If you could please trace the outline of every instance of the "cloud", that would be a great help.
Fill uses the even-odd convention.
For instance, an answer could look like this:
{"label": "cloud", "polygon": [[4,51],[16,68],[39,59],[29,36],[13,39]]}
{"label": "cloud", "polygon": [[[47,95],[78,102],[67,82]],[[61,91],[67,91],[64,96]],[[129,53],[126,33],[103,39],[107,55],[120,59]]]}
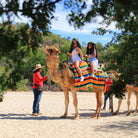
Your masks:
{"label": "cloud", "polygon": [[[87,34],[91,34],[92,31],[96,30],[96,28],[101,27],[107,28],[106,25],[101,25],[97,23],[101,21],[102,21],[102,17],[97,16],[97,17],[93,19],[94,21],[90,23],[85,24],[85,26],[81,29],[77,29],[75,30],[73,26],[69,25],[69,24],[66,18],[70,11],[67,9],[65,10],[63,6],[63,2],[58,2],[60,3],[56,4],[56,10],[54,14],[54,15],[56,18],[51,21],[52,25],[51,23],[51,28],[52,30],[63,31],[67,33],[74,33],[78,34],[79,33],[84,34],[82,33]],[[14,16],[12,18],[14,19],[14,23],[19,22],[29,23],[29,24],[31,23],[31,19],[28,18],[24,16],[20,16],[22,15],[19,13],[18,14],[20,18],[18,18]],[[86,0],[86,2],[88,6],[88,8],[84,11],[87,11],[91,8],[92,2],[91,0]],[[115,30],[116,30],[115,26],[115,22],[111,24],[108,29]],[[20,1],[20,7],[22,10],[22,6],[21,6],[24,0],[20,0],[19,3]],[[1,0],[1,2],[4,6],[6,0]],[[1,18],[0,21],[2,21]]]}
{"label": "cloud", "polygon": [[52,26],[51,24],[52,29],[57,30],[64,31],[70,33],[70,32],[83,33],[91,33],[91,31],[97,27],[97,24],[95,23],[87,24],[81,29],[79,29],[75,30],[73,26],[69,25],[69,24],[66,18],[67,14],[68,13],[62,12],[56,12],[55,15],[57,18],[57,19],[52,21]]}
{"label": "cloud", "polygon": [[[82,29],[78,29],[74,30],[76,29],[72,26],[70,25],[69,24],[67,20],[67,15],[68,15],[70,11],[66,10],[63,10],[63,6],[62,3],[61,3],[57,5],[57,7],[56,11],[54,15],[57,18],[53,20],[52,19],[52,23],[51,27],[53,30],[62,31],[69,33],[81,33],[90,34],[93,30],[97,30],[95,29],[101,27],[108,29],[115,31],[116,29],[115,25],[117,24],[115,22],[111,23],[111,25],[107,28],[106,25],[102,25],[98,23],[100,22],[104,19],[102,17],[98,16],[92,19],[94,20],[90,23],[86,23],[84,27]],[[93,3],[89,0],[88,1],[89,5],[90,5]],[[89,7],[90,9],[90,6]]]}

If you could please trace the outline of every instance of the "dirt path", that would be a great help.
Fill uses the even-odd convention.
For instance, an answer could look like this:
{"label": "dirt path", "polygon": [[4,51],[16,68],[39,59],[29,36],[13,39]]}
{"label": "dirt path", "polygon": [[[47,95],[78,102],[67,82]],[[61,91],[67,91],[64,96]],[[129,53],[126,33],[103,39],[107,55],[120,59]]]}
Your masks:
{"label": "dirt path", "polygon": [[[64,112],[64,96],[63,92],[43,92],[42,98],[40,104],[40,108],[43,115],[39,117],[34,117],[31,115],[32,111],[33,93],[31,92],[7,92],[5,95],[4,102],[0,103],[0,138],[101,138],[99,137],[106,138],[123,138],[121,137],[129,138],[129,137],[133,138],[138,137],[138,113],[129,115],[131,116],[126,116],[127,107],[126,100],[127,99],[123,100],[122,105],[120,110],[121,114],[117,116],[113,116],[108,110],[103,111],[102,111],[100,120],[89,118],[94,114],[96,106],[96,101],[94,93],[82,92],[78,92],[78,99],[79,105],[78,103],[80,119],[78,120],[73,120],[74,113],[74,109],[72,101],[72,96],[70,92],[70,99],[69,110],[67,119],[61,119],[60,117]],[[130,110],[134,110],[136,101],[134,93],[131,98],[131,103]],[[117,109],[118,100],[114,98],[114,109]],[[108,109],[109,101],[107,101],[107,109]]]}

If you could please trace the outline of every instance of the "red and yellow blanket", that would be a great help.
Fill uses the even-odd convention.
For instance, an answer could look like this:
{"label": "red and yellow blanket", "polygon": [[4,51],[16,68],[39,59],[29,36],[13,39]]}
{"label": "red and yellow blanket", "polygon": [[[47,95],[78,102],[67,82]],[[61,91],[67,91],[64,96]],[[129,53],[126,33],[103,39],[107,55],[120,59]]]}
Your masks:
{"label": "red and yellow blanket", "polygon": [[97,70],[94,74],[95,74],[95,77],[91,77],[90,75],[91,71],[90,69],[90,65],[86,64],[88,63],[84,61],[80,64],[80,68],[84,77],[85,77],[84,81],[80,82],[80,76],[77,71],[75,67],[74,63],[70,63],[70,64],[72,67],[74,71],[72,72],[74,72],[75,82],[75,86],[76,90],[84,90],[88,91],[90,87],[97,88],[101,88],[101,90],[104,86],[105,82],[105,78],[104,73],[101,68],[98,68],[98,72]]}

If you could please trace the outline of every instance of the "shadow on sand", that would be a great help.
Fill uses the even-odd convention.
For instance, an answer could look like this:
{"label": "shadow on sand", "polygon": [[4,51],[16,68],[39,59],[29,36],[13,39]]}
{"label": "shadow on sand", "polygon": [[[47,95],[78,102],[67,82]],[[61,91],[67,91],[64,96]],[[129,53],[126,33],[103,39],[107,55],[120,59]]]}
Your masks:
{"label": "shadow on sand", "polygon": [[133,121],[124,121],[126,120],[118,122],[117,121],[113,121],[108,124],[105,125],[95,126],[95,131],[100,132],[106,131],[107,135],[109,133],[113,133],[113,136],[116,132],[116,134],[118,133],[119,135],[119,132],[124,133],[124,136],[125,134],[127,138],[128,136],[133,137],[138,137],[138,133],[136,133],[138,129],[138,121],[137,119],[133,119]]}
{"label": "shadow on sand", "polygon": [[[80,113],[79,114],[80,117],[90,117],[94,115],[96,110],[92,109],[79,109]],[[101,117],[105,117],[116,116],[113,114],[114,113],[109,110],[101,110]],[[119,112],[119,115],[122,116],[127,116],[127,111],[123,111],[125,112]],[[130,111],[131,113],[130,115],[136,116],[137,114],[132,113],[135,112],[132,110]],[[82,114],[82,112],[83,112],[83,113]]]}
{"label": "shadow on sand", "polygon": [[7,114],[0,114],[0,120],[7,119],[22,120],[58,120],[69,119],[73,119],[73,117],[71,116],[69,116],[65,118],[58,117],[54,117],[42,116],[44,115],[40,116],[32,116],[32,114],[14,114],[11,113]]}
{"label": "shadow on sand", "polygon": [[[56,116],[43,116],[45,115],[39,116],[32,116],[32,114],[16,114],[11,113],[7,114],[0,114],[0,120],[7,119],[23,120],[59,120],[68,119],[72,120],[74,116],[74,114],[71,115],[73,116],[68,116],[65,118],[61,118],[60,116],[54,117]],[[85,119],[85,118],[87,119],[94,115],[95,111],[94,109],[79,109],[79,116],[80,120],[81,118]],[[108,110],[105,111],[101,110],[101,117],[107,117],[114,116],[113,113]],[[125,112],[121,112],[120,111],[119,116],[124,117],[126,116],[127,112],[126,110]],[[137,113],[135,114],[130,113],[132,114],[130,115],[136,116],[138,115]]]}

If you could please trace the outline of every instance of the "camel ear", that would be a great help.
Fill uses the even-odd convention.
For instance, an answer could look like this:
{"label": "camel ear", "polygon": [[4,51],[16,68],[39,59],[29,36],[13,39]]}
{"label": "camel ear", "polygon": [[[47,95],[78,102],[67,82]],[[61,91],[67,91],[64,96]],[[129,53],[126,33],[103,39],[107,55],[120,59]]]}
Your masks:
{"label": "camel ear", "polygon": [[44,46],[46,47],[42,47],[42,50],[48,55],[49,54],[49,50],[48,46]]}

